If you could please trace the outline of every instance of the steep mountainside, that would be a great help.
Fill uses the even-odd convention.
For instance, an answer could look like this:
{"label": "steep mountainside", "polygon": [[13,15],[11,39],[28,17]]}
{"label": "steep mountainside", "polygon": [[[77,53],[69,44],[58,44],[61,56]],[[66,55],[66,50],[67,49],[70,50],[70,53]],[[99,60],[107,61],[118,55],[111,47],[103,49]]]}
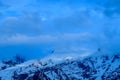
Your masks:
{"label": "steep mountainside", "polygon": [[66,59],[58,62],[54,62],[52,59],[45,61],[37,60],[33,60],[17,65],[16,66],[7,68],[3,70],[0,70],[0,80],[120,80],[120,54],[115,54],[113,55],[106,55],[94,56],[90,56],[85,58],[71,59]]}

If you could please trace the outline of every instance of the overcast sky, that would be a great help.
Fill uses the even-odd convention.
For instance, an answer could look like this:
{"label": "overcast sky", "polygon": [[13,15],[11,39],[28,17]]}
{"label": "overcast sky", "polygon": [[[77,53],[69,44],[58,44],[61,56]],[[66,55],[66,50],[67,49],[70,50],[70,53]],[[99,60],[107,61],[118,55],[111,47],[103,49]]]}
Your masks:
{"label": "overcast sky", "polygon": [[42,58],[51,54],[54,49],[54,55],[75,54],[88,54],[97,51],[97,48],[101,48],[101,49],[115,52],[120,51],[120,8],[119,3],[120,5],[120,0],[0,0],[0,59],[7,58],[15,55],[16,54],[20,54],[25,56],[29,58],[29,59],[36,58]]}

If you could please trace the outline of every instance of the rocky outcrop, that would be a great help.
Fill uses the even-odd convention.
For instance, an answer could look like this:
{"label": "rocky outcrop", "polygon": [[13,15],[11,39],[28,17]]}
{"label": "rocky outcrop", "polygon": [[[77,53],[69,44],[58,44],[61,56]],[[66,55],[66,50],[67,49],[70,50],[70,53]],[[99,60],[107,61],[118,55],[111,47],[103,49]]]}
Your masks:
{"label": "rocky outcrop", "polygon": [[[120,55],[118,54],[114,55],[107,55],[97,56],[93,56],[82,59],[67,60],[60,63],[57,63],[52,65],[40,66],[32,65],[35,63],[32,63],[31,67],[30,65],[26,67],[22,68],[23,67],[19,68],[15,69],[17,70],[13,70],[13,75],[10,77],[14,80],[120,80],[119,77],[120,79],[120,62],[119,64],[120,59]],[[4,76],[0,76],[2,80]]]}

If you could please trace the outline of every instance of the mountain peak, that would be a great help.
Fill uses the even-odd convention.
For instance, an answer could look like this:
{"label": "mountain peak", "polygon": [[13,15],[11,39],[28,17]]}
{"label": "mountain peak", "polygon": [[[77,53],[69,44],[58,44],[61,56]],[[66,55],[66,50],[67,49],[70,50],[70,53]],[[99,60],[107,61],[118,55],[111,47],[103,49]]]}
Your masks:
{"label": "mountain peak", "polygon": [[[71,57],[66,57],[64,60],[60,61],[55,61],[51,59],[49,60],[34,60],[28,61],[24,63],[11,67],[8,68],[0,71],[0,74],[1,80],[11,80],[9,79],[18,80],[109,80],[115,80],[119,79],[120,75],[120,62],[119,64],[120,58],[120,54],[115,54],[113,55],[107,55],[93,56],[93,55],[88,57],[82,58],[83,59],[79,58],[74,59]],[[9,74],[11,75],[8,75]]]}

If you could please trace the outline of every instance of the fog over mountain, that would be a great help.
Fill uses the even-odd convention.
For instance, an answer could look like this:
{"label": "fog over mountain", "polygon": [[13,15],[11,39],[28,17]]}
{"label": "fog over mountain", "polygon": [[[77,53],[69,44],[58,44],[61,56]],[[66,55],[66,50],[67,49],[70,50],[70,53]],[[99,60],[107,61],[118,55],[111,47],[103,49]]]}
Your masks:
{"label": "fog over mountain", "polygon": [[0,80],[120,80],[120,22],[120,0],[0,0]]}
{"label": "fog over mountain", "polygon": [[[9,58],[17,54],[21,54],[21,55],[26,57],[29,59],[38,58],[42,58],[51,55],[78,54],[78,55],[83,54],[91,54],[96,52],[99,48],[104,52],[114,53],[115,52],[119,52],[120,42],[119,43],[120,37],[120,26],[119,28],[120,22],[120,7],[119,5],[120,1],[118,0],[87,0],[0,0],[0,53],[0,59]],[[54,50],[54,53],[51,52]]]}

